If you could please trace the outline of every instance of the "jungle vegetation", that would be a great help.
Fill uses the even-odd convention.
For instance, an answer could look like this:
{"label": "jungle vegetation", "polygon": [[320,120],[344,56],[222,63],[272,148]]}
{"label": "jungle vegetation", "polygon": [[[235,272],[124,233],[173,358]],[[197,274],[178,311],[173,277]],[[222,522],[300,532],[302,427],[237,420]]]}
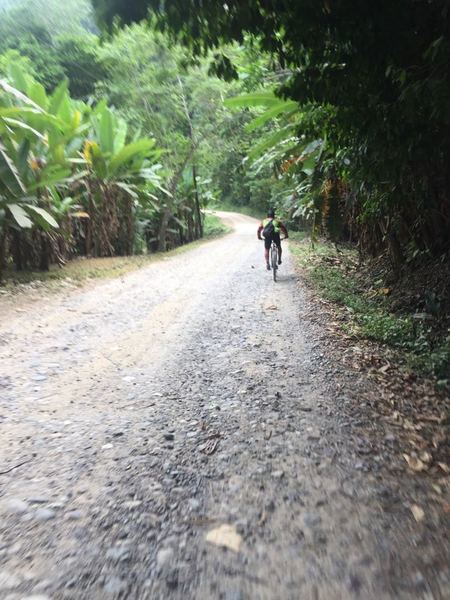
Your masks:
{"label": "jungle vegetation", "polygon": [[382,0],[376,2],[289,0],[133,0],[66,0],[0,0],[0,269],[48,268],[78,256],[114,256],[163,251],[203,236],[203,209],[207,206],[229,206],[260,214],[273,205],[293,229],[308,231],[313,241],[321,235],[337,246],[357,247],[361,264],[375,264],[370,277],[379,290],[399,284],[407,300],[398,303],[401,310],[431,315],[443,337],[448,329],[450,209],[450,5],[448,0]]}

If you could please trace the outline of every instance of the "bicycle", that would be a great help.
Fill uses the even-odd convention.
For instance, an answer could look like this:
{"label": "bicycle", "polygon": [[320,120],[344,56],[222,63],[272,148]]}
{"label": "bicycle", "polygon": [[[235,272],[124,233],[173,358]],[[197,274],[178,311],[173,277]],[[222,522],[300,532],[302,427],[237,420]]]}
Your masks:
{"label": "bicycle", "polygon": [[270,256],[272,271],[274,283],[275,282],[277,281],[278,259],[278,247],[275,242],[276,241],[272,240],[270,252]]}
{"label": "bicycle", "polygon": [[[270,254],[270,264],[271,264],[273,279],[275,283],[277,281],[278,259],[278,247],[274,240],[273,239],[271,243]],[[279,240],[281,241],[287,238],[284,237]]]}

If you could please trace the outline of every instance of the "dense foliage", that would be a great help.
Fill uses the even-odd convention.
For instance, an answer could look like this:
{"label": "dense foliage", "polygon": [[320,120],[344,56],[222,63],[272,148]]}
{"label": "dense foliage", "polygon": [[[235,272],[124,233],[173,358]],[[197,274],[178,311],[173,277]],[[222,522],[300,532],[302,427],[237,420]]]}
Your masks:
{"label": "dense foliage", "polygon": [[374,4],[344,0],[337,2],[233,0],[225,4],[209,0],[144,0],[128,3],[117,0],[93,0],[102,22],[111,23],[117,13],[126,23],[150,15],[162,30],[169,30],[198,54],[214,48],[216,71],[229,76],[235,75],[233,61],[222,49],[224,44],[234,41],[242,43],[248,33],[254,35],[262,50],[275,56],[279,64],[292,72],[277,92],[300,103],[302,116],[298,123],[300,135],[322,140],[321,153],[307,184],[297,188],[291,199],[297,208],[313,199],[317,209],[324,205],[327,219],[334,215],[334,230],[357,236],[362,250],[374,252],[387,248],[394,266],[398,267],[405,259],[437,255],[448,250],[449,212],[449,164],[450,34],[449,5],[447,0],[428,2],[383,0]]}
{"label": "dense foliage", "polygon": [[[0,170],[1,234],[1,266],[47,269],[52,262],[61,263],[77,255],[100,256],[164,250],[203,235],[203,206],[220,201],[257,207],[268,205],[277,182],[270,165],[256,175],[242,164],[252,144],[252,134],[244,131],[243,126],[250,118],[246,111],[230,112],[222,103],[226,97],[263,85],[268,62],[250,49],[233,49],[242,81],[230,84],[208,73],[208,60],[193,60],[185,48],[172,44],[167,36],[143,25],[128,26],[100,43],[87,3],[71,0],[62,7],[49,0],[35,0],[29,5],[0,3],[5,10],[0,25],[0,77],[3,81],[0,97],[0,133],[2,145],[2,166]],[[137,153],[127,154],[126,171],[117,172],[114,161],[125,145]]]}
{"label": "dense foliage", "polygon": [[134,213],[138,207],[146,206],[160,186],[156,161],[160,154],[153,139],[141,138],[128,142],[126,122],[115,114],[103,101],[93,106],[71,99],[65,80],[49,96],[41,84],[22,72],[17,66],[11,66],[11,79],[15,87],[3,80],[0,85],[0,264],[4,267],[7,257],[11,255],[17,268],[32,267],[48,269],[51,261],[62,262],[77,250],[81,253],[97,256],[131,252],[134,239]]}
{"label": "dense foliage", "polygon": [[[255,137],[255,131],[246,131],[243,126],[252,118],[247,110],[229,111],[224,105],[224,98],[266,86],[266,76],[270,74],[269,59],[252,46],[229,48],[239,73],[239,81],[228,83],[209,73],[209,59],[193,60],[190,52],[171,41],[167,35],[145,25],[134,25],[116,30],[113,36],[100,41],[88,2],[71,0],[61,5],[54,0],[8,3],[2,0],[0,28],[0,77],[5,81],[0,100],[3,111],[0,117],[2,144],[6,148],[2,175],[9,178],[13,172],[21,182],[14,192],[5,184],[2,193],[2,263],[17,268],[48,268],[51,262],[61,263],[76,255],[98,256],[163,250],[203,236],[202,210],[206,204],[220,202],[264,208],[273,202],[273,193],[280,185],[270,162],[257,170],[247,168],[245,161]],[[131,158],[131,172],[117,174],[109,169],[120,144],[132,144],[143,139],[154,139],[159,169],[149,171],[146,166],[136,174]],[[58,163],[54,157],[54,135],[50,129],[61,132],[67,125],[54,119],[71,120],[78,114],[80,130],[67,131],[64,140],[58,143]],[[53,98],[64,93],[63,114],[55,113]],[[30,178],[41,182],[38,193],[32,196],[28,182]],[[37,212],[32,206],[46,211],[47,220],[33,218]],[[16,203],[26,213],[27,219],[17,220]],[[47,186],[46,172],[56,172]],[[99,140],[100,127],[110,128]],[[8,119],[14,108],[15,127]],[[35,110],[41,113],[37,124]],[[40,166],[30,170],[30,164]]]}

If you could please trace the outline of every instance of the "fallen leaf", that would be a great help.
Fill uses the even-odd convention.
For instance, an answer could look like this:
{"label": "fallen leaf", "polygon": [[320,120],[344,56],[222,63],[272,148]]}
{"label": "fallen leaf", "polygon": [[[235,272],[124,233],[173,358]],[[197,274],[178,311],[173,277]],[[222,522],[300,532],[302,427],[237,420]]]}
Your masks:
{"label": "fallen leaf", "polygon": [[410,509],[416,521],[418,522],[422,521],[425,516],[425,514],[423,510],[420,506],[416,505],[411,505]]}
{"label": "fallen leaf", "polygon": [[446,464],[442,462],[437,462],[438,466],[444,471],[444,473],[448,474],[450,473],[450,469],[447,464]]}
{"label": "fallen leaf", "polygon": [[420,456],[420,460],[425,463],[430,463],[432,460],[432,456],[429,452],[425,451],[418,456]]}
{"label": "fallen leaf", "polygon": [[427,469],[427,465],[419,459],[420,458],[410,456],[406,454],[402,454],[411,470],[416,471],[414,472],[419,472]]}
{"label": "fallen leaf", "polygon": [[225,524],[224,524],[208,532],[206,536],[206,541],[215,545],[226,548],[234,552],[238,553],[242,542],[242,537],[237,532],[234,526]]}

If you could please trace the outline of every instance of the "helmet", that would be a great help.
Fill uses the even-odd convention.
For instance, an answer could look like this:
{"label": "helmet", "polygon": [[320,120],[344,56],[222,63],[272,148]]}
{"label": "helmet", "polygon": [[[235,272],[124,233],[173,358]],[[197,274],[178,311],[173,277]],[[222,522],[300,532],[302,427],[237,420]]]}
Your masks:
{"label": "helmet", "polygon": [[267,217],[272,218],[276,217],[275,216],[275,211],[272,207],[271,209],[269,209],[267,213]]}

